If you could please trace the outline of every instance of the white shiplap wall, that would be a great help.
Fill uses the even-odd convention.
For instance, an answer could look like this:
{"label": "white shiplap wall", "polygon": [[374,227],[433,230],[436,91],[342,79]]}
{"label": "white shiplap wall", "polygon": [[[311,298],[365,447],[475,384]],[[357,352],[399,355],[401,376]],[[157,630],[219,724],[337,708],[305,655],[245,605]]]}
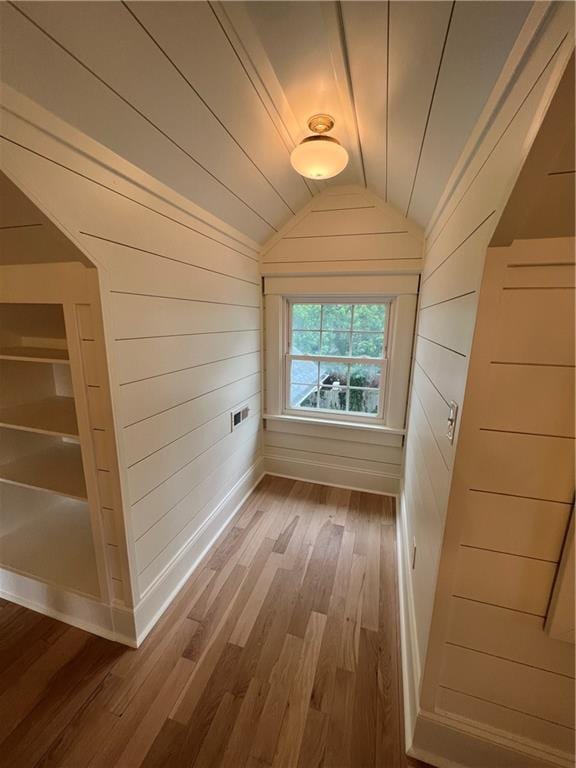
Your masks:
{"label": "white shiplap wall", "polygon": [[422,229],[365,189],[353,185],[327,189],[306,206],[276,235],[263,248],[261,262],[263,276],[277,276],[385,274],[419,274],[422,263]]}
{"label": "white shiplap wall", "polygon": [[[184,552],[189,559],[199,554],[193,542],[222,525],[223,517],[211,519],[225,501],[224,515],[257,478],[259,470],[260,382],[260,283],[257,245],[222,223],[196,209],[185,212],[186,202],[119,159],[110,158],[98,145],[13,93],[11,105],[27,112],[28,123],[5,114],[3,121],[2,164],[7,173],[32,195],[99,268],[120,460],[125,512],[137,601],[153,594],[154,611],[168,595],[171,568]],[[246,402],[251,408],[250,418],[233,434],[230,425],[230,410]],[[154,616],[143,609],[139,629]]]}
{"label": "white shiplap wall", "polygon": [[[458,436],[452,445],[445,435],[450,401],[454,400],[462,408],[486,250],[510,192],[572,49],[572,21],[569,7],[557,5],[529,56],[525,59],[505,102],[460,182],[428,236],[422,280],[413,384],[410,407],[402,509],[402,542],[404,566],[404,615],[407,619],[405,646],[412,668],[405,687],[408,712],[408,742],[421,754],[430,753],[466,763],[467,741],[448,738],[446,729],[431,719],[441,710],[455,711],[474,720],[474,708],[451,709],[445,700],[437,698],[437,680],[440,662],[436,644],[446,628],[446,614],[439,612],[436,592],[439,563],[452,562],[452,554],[442,549],[446,516],[459,514],[448,502]],[[487,559],[469,564],[475,575],[492,572],[496,565]],[[525,754],[519,758],[506,753],[507,766],[536,765]],[[523,723],[526,737],[539,738],[526,719]],[[467,667],[474,668],[473,659],[458,660],[462,674]],[[484,753],[485,764],[502,757],[488,751]],[[501,674],[495,669],[479,673],[479,677]],[[437,629],[429,643],[431,621]],[[409,567],[416,546],[415,568]],[[426,666],[427,673],[423,683],[421,676]]]}
{"label": "white shiplap wall", "polygon": [[[574,646],[551,638],[543,628],[574,499],[574,238],[516,240],[509,248],[489,248],[482,286],[458,457],[455,468],[445,548],[456,555],[450,584],[444,568],[438,609],[446,619],[439,671],[428,671],[428,680],[436,679],[436,706],[456,715],[468,716],[497,729],[508,708],[516,712],[516,721],[505,728],[518,739],[532,739],[570,762],[574,751]],[[541,721],[535,730],[532,725],[534,719]]]}
{"label": "white shiplap wall", "polygon": [[[352,185],[326,189],[288,223],[264,248],[261,259],[261,269],[264,276],[266,311],[266,413],[273,418],[266,419],[264,442],[266,466],[270,472],[371,491],[394,493],[398,490],[403,458],[403,431],[415,312],[422,252],[421,229],[366,190]],[[282,370],[281,328],[282,296],[306,295],[396,295],[396,333],[392,333],[388,415],[390,427],[396,428],[396,433],[317,423],[305,424],[282,419],[282,396],[279,392]]]}

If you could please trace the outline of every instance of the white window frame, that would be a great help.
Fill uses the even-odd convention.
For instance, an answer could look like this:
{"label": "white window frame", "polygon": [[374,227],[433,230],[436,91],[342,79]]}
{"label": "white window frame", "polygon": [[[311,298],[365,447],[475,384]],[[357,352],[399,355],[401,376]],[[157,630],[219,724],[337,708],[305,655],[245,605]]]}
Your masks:
{"label": "white window frame", "polygon": [[[350,430],[384,432],[394,435],[404,434],[413,350],[418,291],[418,276],[410,274],[351,275],[278,275],[264,277],[264,333],[263,355],[264,420],[286,425],[286,429],[297,429],[297,424],[302,424],[302,429],[315,430],[318,437],[325,430],[340,428]],[[358,303],[364,300],[379,302],[391,300],[392,308],[388,328],[389,339],[386,393],[383,424],[369,416],[369,421],[361,422],[354,416],[347,421],[339,411],[331,418],[322,418],[308,411],[298,411],[297,415],[285,413],[285,375],[283,354],[288,324],[285,315],[285,299],[303,301],[309,298],[325,303],[335,300],[345,303]]]}
{"label": "white window frame", "polygon": [[[282,413],[288,416],[319,419],[329,423],[334,421],[358,424],[384,425],[388,399],[390,329],[394,323],[395,297],[383,296],[347,296],[282,296],[282,313],[283,317],[282,328],[282,400],[283,404]],[[372,304],[387,305],[386,326],[382,331],[383,339],[383,358],[374,358],[345,357],[322,355],[303,355],[293,354],[290,347],[292,304],[347,304],[351,305]],[[368,365],[381,367],[378,408],[377,414],[368,414],[316,408],[294,408],[290,406],[290,365],[292,360],[336,362],[345,365]],[[349,331],[350,337],[353,331],[353,317],[352,317]]]}

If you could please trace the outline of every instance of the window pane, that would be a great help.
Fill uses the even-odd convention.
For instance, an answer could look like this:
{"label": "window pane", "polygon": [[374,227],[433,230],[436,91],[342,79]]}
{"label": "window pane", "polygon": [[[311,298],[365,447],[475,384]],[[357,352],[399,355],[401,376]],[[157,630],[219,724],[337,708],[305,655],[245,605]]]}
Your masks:
{"label": "window pane", "polygon": [[321,354],[329,356],[349,356],[350,335],[348,332],[334,331],[322,331]]}
{"label": "window pane", "polygon": [[339,383],[336,381],[332,387],[321,387],[320,392],[320,398],[319,407],[323,409],[345,411],[346,409],[346,388],[341,387]]}
{"label": "window pane", "polygon": [[310,385],[292,384],[290,387],[290,407],[294,408],[303,407],[310,407],[310,405],[303,405],[307,402],[311,395],[315,398],[316,396],[316,387]]}
{"label": "window pane", "polygon": [[352,332],[351,357],[373,357],[378,358],[383,356],[383,347],[384,339],[383,334],[377,333],[372,333]]}
{"label": "window pane", "polygon": [[355,387],[361,387],[378,388],[380,385],[380,380],[381,370],[379,366],[361,365],[356,365],[351,367],[350,378],[350,386]]}
{"label": "window pane", "polygon": [[320,362],[320,384],[326,386],[331,386],[337,381],[342,387],[347,386],[348,366],[349,365],[331,362]]}
{"label": "window pane", "polygon": [[374,331],[383,330],[385,326],[385,322],[387,305],[383,304],[361,304],[355,306],[353,330],[372,330]]}
{"label": "window pane", "polygon": [[321,304],[292,304],[292,330],[320,330]]}
{"label": "window pane", "polygon": [[350,411],[371,414],[375,414],[378,412],[379,398],[379,390],[363,390],[351,388],[350,391]]}
{"label": "window pane", "polygon": [[301,403],[300,401],[299,407],[304,408],[316,408],[318,404],[318,393],[316,389],[314,391],[309,393]]}
{"label": "window pane", "polygon": [[[290,354],[308,359],[290,360],[288,390],[289,408],[318,410],[326,413],[343,413],[377,417],[379,413],[381,394],[384,347],[389,308],[388,304],[312,303],[302,301],[290,305]],[[341,358],[366,358],[366,364],[345,360]]]}
{"label": "window pane", "polygon": [[293,360],[291,362],[291,383],[316,386],[318,381],[318,363],[313,361]]}
{"label": "window pane", "polygon": [[322,329],[349,330],[351,326],[352,312],[352,305],[344,304],[324,304],[322,315]]}
{"label": "window pane", "polygon": [[318,354],[320,350],[320,332],[310,331],[294,331],[292,335],[292,353],[302,355],[306,354]]}

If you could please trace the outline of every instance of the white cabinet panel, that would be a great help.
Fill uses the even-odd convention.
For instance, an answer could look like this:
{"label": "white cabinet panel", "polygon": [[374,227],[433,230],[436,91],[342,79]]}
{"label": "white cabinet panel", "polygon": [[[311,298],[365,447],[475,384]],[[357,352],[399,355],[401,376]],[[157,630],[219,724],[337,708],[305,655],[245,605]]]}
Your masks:
{"label": "white cabinet panel", "polygon": [[462,543],[472,546],[553,561],[558,561],[570,511],[570,504],[485,492],[468,490],[462,510],[463,516]]}
{"label": "white cabinet panel", "polygon": [[573,678],[575,662],[573,649],[568,645],[550,639],[545,631],[541,617],[526,614],[500,607],[454,597],[451,602],[451,611],[447,639],[450,643],[543,669]]}
{"label": "white cabinet panel", "polygon": [[[503,289],[499,317],[499,332],[494,350],[494,360],[499,361],[509,361],[521,363],[534,363],[556,365],[574,365],[574,290],[569,288],[536,288],[532,289]],[[550,328],[556,329],[556,333],[550,333]]]}
{"label": "white cabinet panel", "polygon": [[491,551],[461,546],[458,553],[458,562],[453,592],[457,596],[521,611],[543,617],[546,612],[556,570],[556,564],[548,562]]}
{"label": "white cabinet panel", "polygon": [[479,430],[477,435],[474,447],[474,456],[470,458],[469,487],[553,501],[572,502],[574,491],[574,440],[536,435]]}
{"label": "white cabinet panel", "polygon": [[449,688],[486,700],[568,727],[572,727],[574,710],[573,681],[569,678],[520,664],[516,664],[485,654],[447,645],[444,652],[444,662],[441,677],[441,684]]}

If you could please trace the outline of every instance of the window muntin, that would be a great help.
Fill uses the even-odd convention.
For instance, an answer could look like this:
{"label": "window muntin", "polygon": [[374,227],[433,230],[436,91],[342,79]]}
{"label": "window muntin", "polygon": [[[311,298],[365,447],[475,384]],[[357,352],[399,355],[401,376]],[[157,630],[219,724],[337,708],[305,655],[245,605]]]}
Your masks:
{"label": "window muntin", "polygon": [[387,340],[390,317],[390,301],[327,302],[294,300],[287,302],[288,329],[285,356],[286,388],[286,408],[295,412],[310,411],[322,416],[336,415],[357,420],[382,418],[387,358]]}

